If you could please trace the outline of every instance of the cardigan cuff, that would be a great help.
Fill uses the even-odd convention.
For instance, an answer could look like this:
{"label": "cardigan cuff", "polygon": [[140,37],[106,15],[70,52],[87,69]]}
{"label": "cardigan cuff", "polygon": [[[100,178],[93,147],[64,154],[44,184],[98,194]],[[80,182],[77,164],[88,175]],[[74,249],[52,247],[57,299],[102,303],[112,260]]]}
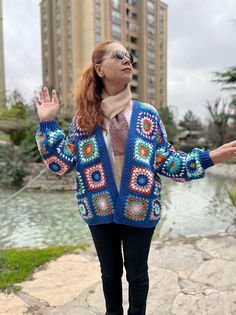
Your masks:
{"label": "cardigan cuff", "polygon": [[61,128],[58,124],[56,120],[51,120],[47,121],[42,121],[40,122],[40,126],[39,130],[42,132],[46,132],[47,130],[54,131],[58,129],[62,129]]}
{"label": "cardigan cuff", "polygon": [[214,166],[214,162],[212,160],[210,156],[210,151],[199,151],[200,160],[203,168],[206,169],[212,166]]}

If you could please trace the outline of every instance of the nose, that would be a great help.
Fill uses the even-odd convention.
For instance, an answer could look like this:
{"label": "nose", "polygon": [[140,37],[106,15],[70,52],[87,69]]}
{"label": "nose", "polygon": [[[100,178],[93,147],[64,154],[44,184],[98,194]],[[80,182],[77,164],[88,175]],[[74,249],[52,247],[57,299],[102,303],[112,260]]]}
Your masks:
{"label": "nose", "polygon": [[130,57],[129,59],[127,56],[123,56],[125,57],[122,59],[122,64],[125,64],[123,65],[127,64],[131,65]]}

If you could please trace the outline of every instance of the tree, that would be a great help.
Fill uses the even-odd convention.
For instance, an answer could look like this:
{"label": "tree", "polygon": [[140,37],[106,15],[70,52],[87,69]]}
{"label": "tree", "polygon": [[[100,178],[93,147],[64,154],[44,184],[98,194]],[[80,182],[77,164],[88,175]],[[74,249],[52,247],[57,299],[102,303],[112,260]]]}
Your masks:
{"label": "tree", "polygon": [[168,107],[164,107],[166,108],[162,108],[158,109],[158,111],[159,113],[166,130],[168,137],[168,141],[172,143],[174,143],[174,140],[177,133],[177,127],[174,122],[173,118],[173,114]]}
{"label": "tree", "polygon": [[[223,72],[214,72],[216,79],[212,81],[215,82],[221,85],[223,87],[220,89],[225,90],[227,90],[236,91],[236,66],[235,68],[234,66],[229,68]],[[236,94],[232,94],[232,99],[231,103],[236,109]]]}
{"label": "tree", "polygon": [[191,110],[190,109],[184,116],[182,120],[180,120],[179,125],[180,126],[187,130],[192,131],[190,130],[198,131],[202,130],[203,126],[199,117],[195,116]]}
{"label": "tree", "polygon": [[220,146],[224,144],[226,139],[228,129],[229,125],[229,119],[234,117],[233,112],[233,107],[232,103],[229,103],[225,101],[222,101],[221,98],[217,98],[216,100],[212,102],[208,101],[206,106],[210,114],[214,124],[216,128],[217,137],[216,142],[217,140],[217,145]]}
{"label": "tree", "polygon": [[216,79],[212,81],[215,82],[221,85],[222,85],[222,90],[236,90],[236,67],[231,67],[226,70],[227,71],[221,72],[214,72]]}

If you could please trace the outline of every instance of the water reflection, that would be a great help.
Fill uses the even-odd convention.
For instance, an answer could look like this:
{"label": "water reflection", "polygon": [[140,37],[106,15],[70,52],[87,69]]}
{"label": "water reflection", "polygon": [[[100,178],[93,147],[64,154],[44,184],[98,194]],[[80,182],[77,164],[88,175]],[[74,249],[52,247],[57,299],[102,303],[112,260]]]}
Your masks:
{"label": "water reflection", "polygon": [[[0,248],[31,246],[40,246],[58,243],[75,243],[82,242],[87,239],[91,241],[89,230],[87,226],[78,214],[74,192],[50,192],[28,191],[22,193],[7,205],[0,203]],[[204,179],[183,184],[173,182],[168,179],[162,178],[163,186],[163,190],[162,199],[163,203],[162,218],[155,232],[155,237],[165,236],[166,234],[174,236],[179,234],[188,235],[204,235],[211,234],[223,231],[234,223],[235,217],[235,209],[232,204],[227,191],[229,183],[222,179],[209,175]],[[0,188],[0,200],[7,200],[15,191],[2,188]]]}

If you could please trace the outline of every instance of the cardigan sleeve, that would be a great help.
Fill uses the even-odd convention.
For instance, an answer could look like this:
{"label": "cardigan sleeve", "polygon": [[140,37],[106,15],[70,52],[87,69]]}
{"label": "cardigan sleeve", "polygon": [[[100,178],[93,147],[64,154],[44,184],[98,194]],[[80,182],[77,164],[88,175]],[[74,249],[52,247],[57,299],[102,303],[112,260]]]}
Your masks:
{"label": "cardigan sleeve", "polygon": [[162,122],[159,117],[157,137],[156,142],[156,173],[163,175],[170,178],[175,181],[179,182],[183,182],[190,181],[194,179],[198,179],[205,176],[205,170],[209,167],[214,165],[214,164],[210,157],[209,151],[205,151],[198,148],[194,148],[191,152],[187,154],[182,151],[176,151],[174,147],[168,142],[167,137],[164,126]]}
{"label": "cardigan sleeve", "polygon": [[68,137],[66,137],[64,132],[62,128],[58,124],[54,119],[50,121],[44,121],[40,122],[40,126],[36,133],[36,140],[39,151],[42,158],[48,169],[58,175],[62,175],[66,174],[70,172],[75,168],[76,162],[76,155],[75,132],[74,121],[71,123]]}

